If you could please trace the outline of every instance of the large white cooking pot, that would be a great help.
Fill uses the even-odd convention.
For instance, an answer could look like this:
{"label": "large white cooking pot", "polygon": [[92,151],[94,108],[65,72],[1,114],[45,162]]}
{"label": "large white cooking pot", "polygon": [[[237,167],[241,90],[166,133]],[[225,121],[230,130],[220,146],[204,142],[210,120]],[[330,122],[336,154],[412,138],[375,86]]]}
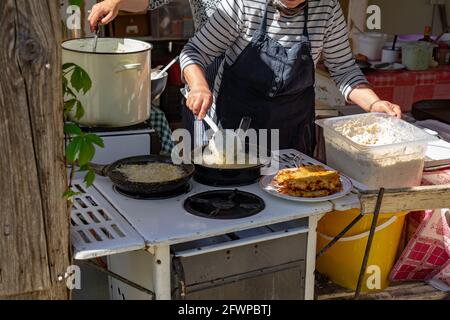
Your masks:
{"label": "large white cooking pot", "polygon": [[80,94],[78,98],[83,104],[85,111],[84,116],[78,120],[71,115],[71,120],[87,126],[106,127],[122,127],[142,123],[150,117],[151,99],[151,86],[150,82],[151,64],[151,53],[152,45],[148,43],[131,39],[117,38],[98,38],[97,51],[93,53],[93,38],[85,38],[65,41],[62,45],[63,49],[62,59],[64,63],[75,63],[84,69],[92,79],[92,89],[84,95]]}

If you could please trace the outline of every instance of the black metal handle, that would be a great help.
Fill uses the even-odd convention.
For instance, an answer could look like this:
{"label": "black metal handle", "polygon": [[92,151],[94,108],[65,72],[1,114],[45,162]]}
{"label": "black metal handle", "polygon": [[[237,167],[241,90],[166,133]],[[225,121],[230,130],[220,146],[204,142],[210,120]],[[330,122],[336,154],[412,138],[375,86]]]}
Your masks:
{"label": "black metal handle", "polygon": [[109,166],[110,165],[103,165],[94,163],[90,163],[89,165],[96,174],[106,177],[108,175],[107,173]]}

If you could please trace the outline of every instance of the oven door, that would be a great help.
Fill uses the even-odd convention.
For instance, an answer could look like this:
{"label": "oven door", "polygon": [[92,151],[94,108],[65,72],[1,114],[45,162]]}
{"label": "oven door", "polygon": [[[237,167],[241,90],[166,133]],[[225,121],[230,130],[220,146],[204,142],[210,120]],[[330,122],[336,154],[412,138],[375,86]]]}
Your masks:
{"label": "oven door", "polygon": [[201,300],[205,299],[220,300],[252,299],[263,300],[287,300],[304,299],[307,240],[307,221],[300,220],[286,224],[282,224],[243,231],[172,247],[173,257],[172,285],[175,290],[174,299]]}

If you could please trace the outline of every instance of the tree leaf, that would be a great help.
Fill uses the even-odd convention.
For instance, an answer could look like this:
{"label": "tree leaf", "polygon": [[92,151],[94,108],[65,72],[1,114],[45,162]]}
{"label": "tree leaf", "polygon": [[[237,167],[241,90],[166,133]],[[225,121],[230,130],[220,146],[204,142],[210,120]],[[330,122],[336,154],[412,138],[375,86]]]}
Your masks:
{"label": "tree leaf", "polygon": [[64,126],[64,133],[73,136],[77,136],[82,135],[83,132],[82,131],[76,124],[72,123],[66,123]]}
{"label": "tree leaf", "polygon": [[79,165],[78,172],[86,172],[90,170],[90,167],[87,163],[86,165],[80,166]]}
{"label": "tree leaf", "polygon": [[85,113],[84,108],[81,103],[81,102],[77,100],[76,103],[76,110],[75,117],[77,120],[81,119],[84,115]]}
{"label": "tree leaf", "polygon": [[82,139],[82,142],[78,158],[78,164],[79,166],[83,166],[89,163],[93,158],[95,154],[95,148],[93,144],[89,141],[86,139]]}
{"label": "tree leaf", "polygon": [[85,94],[91,89],[92,85],[91,79],[85,70],[78,66],[77,65],[71,75],[71,81],[70,81],[73,88],[78,92],[82,91]]}
{"label": "tree leaf", "polygon": [[96,145],[102,148],[104,148],[104,143],[102,138],[95,134],[88,134],[84,137]]}
{"label": "tree leaf", "polygon": [[75,90],[79,92],[83,87],[82,80],[82,73],[80,68],[75,67],[75,68],[72,73],[70,82],[72,86]]}
{"label": "tree leaf", "polygon": [[77,101],[76,99],[71,99],[69,100],[64,102],[64,112],[66,113],[70,113],[73,109]]}
{"label": "tree leaf", "polygon": [[72,5],[76,5],[80,7],[81,7],[84,1],[82,0],[69,0],[69,4]]}
{"label": "tree leaf", "polygon": [[92,185],[95,180],[95,176],[96,178],[95,172],[93,170],[89,170],[85,176],[84,179],[84,181],[87,187],[93,186]]}
{"label": "tree leaf", "polygon": [[63,76],[62,78],[63,84],[63,94],[65,95],[67,91],[68,84],[68,80],[67,78]]}
{"label": "tree leaf", "polygon": [[70,96],[76,99],[77,97],[74,91],[67,85],[66,89],[65,87],[64,90],[64,96]]}
{"label": "tree leaf", "polygon": [[69,190],[63,193],[63,197],[67,198],[67,200],[72,200],[72,198],[80,194],[79,192],[76,192],[72,190]]}
{"label": "tree leaf", "polygon": [[73,163],[76,161],[79,156],[80,152],[83,142],[83,138],[79,137],[76,137],[70,141],[66,148],[66,157],[68,161],[68,162]]}
{"label": "tree leaf", "polygon": [[77,65],[73,63],[66,63],[62,65],[62,70],[65,71],[71,68],[72,67],[76,67]]}

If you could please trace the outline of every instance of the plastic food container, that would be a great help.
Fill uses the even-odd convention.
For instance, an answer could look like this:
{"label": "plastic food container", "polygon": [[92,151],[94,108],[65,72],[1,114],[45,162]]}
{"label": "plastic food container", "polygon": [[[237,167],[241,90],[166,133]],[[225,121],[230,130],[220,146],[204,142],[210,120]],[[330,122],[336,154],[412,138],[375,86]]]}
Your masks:
{"label": "plastic food container", "polygon": [[382,56],[382,50],[388,38],[388,34],[378,33],[367,32],[365,33],[360,33],[358,36],[358,53],[364,55],[371,61],[380,61]]}
{"label": "plastic food container", "polygon": [[408,70],[417,71],[422,71],[427,70],[430,66],[432,62],[433,58],[433,49],[437,46],[433,44],[426,42],[412,42],[406,43],[402,46],[402,64],[405,65]]}
{"label": "plastic food container", "polygon": [[370,188],[399,188],[416,186],[420,185],[428,143],[437,139],[422,130],[402,120],[380,113],[369,113],[328,119],[315,121],[318,125],[324,129],[327,162],[329,166],[366,185]]}

